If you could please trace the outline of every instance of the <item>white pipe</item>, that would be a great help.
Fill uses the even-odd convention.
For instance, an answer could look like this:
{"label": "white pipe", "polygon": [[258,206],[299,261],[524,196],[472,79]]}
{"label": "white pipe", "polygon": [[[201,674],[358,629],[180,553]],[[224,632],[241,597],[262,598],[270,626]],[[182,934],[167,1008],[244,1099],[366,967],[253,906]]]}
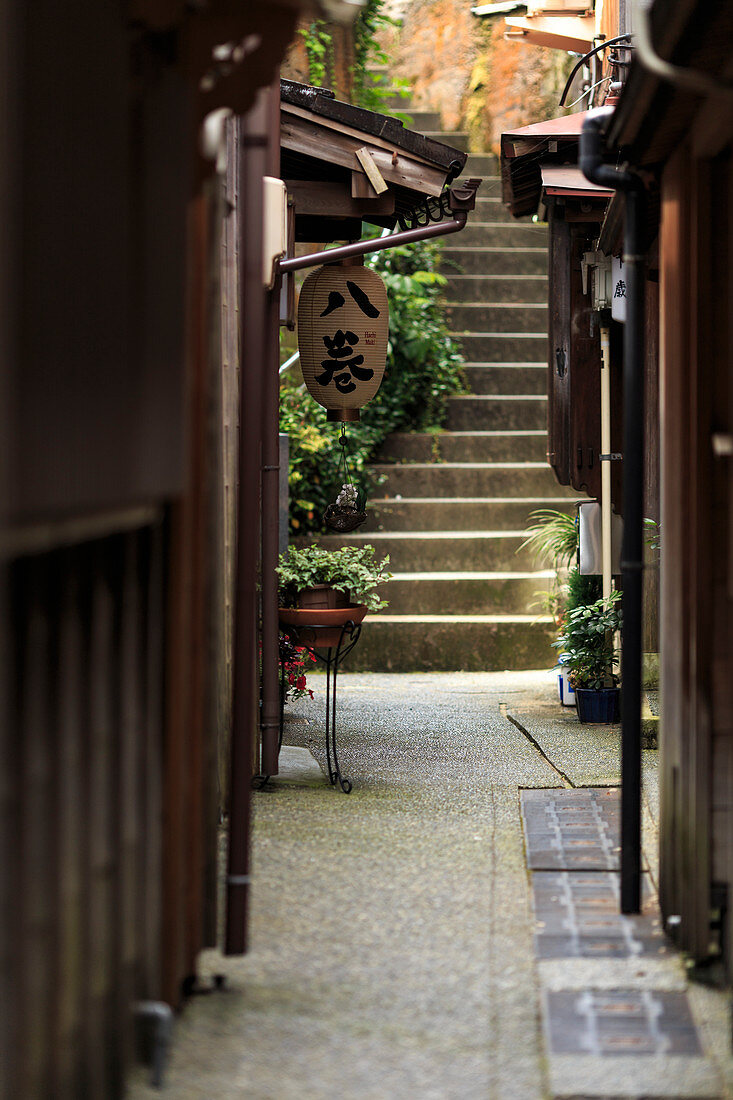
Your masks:
{"label": "white pipe", "polygon": [[611,487],[611,422],[610,389],[610,330],[608,326],[602,325],[600,329],[601,355],[601,455],[606,457],[601,457],[601,509],[602,531],[602,593],[604,598],[609,598],[612,588],[612,510]]}

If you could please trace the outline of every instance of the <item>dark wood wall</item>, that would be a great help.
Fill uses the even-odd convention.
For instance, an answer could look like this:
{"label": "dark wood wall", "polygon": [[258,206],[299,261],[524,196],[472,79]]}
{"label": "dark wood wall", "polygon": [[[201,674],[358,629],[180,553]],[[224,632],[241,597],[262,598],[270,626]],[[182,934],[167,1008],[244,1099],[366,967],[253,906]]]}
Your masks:
{"label": "dark wood wall", "polygon": [[6,926],[2,966],[4,991],[3,1016],[7,1033],[1,1056],[9,1097],[121,1096],[121,1069],[130,1057],[133,999],[160,996],[163,946],[160,935],[164,742],[162,735],[166,534],[161,520],[130,532],[17,559],[8,572],[8,617],[13,639],[3,655],[7,692],[4,728],[12,731],[4,761],[1,814],[3,836],[9,839],[3,873]]}
{"label": "dark wood wall", "polygon": [[662,181],[660,324],[662,415],[662,548],[661,609],[662,665],[662,785],[661,898],[664,914],[679,916],[678,934],[681,945],[697,960],[706,960],[719,933],[711,926],[712,911],[727,894],[729,898],[723,947],[728,976],[733,970],[730,899],[733,894],[733,654],[731,631],[733,608],[730,457],[715,451],[726,447],[733,429],[731,410],[731,220],[732,178],[729,153],[711,158],[696,157],[689,144],[683,144],[667,164]]}
{"label": "dark wood wall", "polygon": [[[208,4],[75,4],[8,2],[0,8],[0,65],[5,95],[0,120],[0,634],[0,1094],[31,1100],[112,1100],[121,1095],[132,1050],[132,1004],[139,999],[163,1000],[177,1009],[201,948],[215,944],[219,809],[218,736],[221,723],[213,579],[212,497],[220,485],[221,401],[217,387],[221,194],[196,152],[203,113],[196,64],[210,66],[212,45],[257,32],[245,67],[227,77],[224,92],[206,92],[206,107],[249,111],[259,87],[272,81],[297,17],[293,6]],[[256,590],[255,569],[245,580]]]}
{"label": "dark wood wall", "polygon": [[[549,290],[548,435],[548,459],[559,482],[594,497],[600,498],[601,486],[600,454],[601,450],[600,391],[601,352],[598,314],[594,312],[591,293],[583,293],[581,264],[584,252],[591,250],[598,231],[598,221],[581,220],[576,212],[555,200],[550,207]],[[612,444],[614,451],[620,451],[622,397],[619,325],[612,323],[611,361],[612,381]],[[612,463],[612,493],[615,510],[620,512],[622,507],[620,463]]]}

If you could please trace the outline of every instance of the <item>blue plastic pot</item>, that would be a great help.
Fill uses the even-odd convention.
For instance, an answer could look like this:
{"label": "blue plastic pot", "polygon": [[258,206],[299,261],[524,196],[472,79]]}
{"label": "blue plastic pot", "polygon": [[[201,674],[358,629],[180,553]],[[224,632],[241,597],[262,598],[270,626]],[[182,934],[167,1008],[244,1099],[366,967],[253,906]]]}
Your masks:
{"label": "blue plastic pot", "polygon": [[575,694],[578,717],[581,722],[596,723],[614,723],[619,721],[619,710],[620,688],[610,688],[598,689],[576,688]]}

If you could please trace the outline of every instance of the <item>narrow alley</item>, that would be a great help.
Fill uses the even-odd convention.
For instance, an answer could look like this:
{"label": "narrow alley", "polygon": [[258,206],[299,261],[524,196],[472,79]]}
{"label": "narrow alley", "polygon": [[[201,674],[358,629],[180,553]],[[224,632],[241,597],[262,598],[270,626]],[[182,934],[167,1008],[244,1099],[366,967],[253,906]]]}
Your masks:
{"label": "narrow alley", "polygon": [[[544,1097],[725,1097],[733,1079],[724,994],[687,982],[683,964],[662,936],[656,911],[656,751],[644,751],[646,902],[641,918],[621,918],[614,893],[616,876],[572,856],[574,845],[593,855],[582,806],[572,820],[582,828],[567,844],[568,866],[592,868],[567,890],[556,875],[528,871],[521,805],[522,791],[555,788],[561,817],[564,797],[613,801],[618,780],[618,726],[579,726],[574,712],[558,707],[552,673],[342,674],[339,684],[339,745],[342,770],[355,784],[349,797],[328,786],[323,738],[323,676],[312,677],[317,698],[296,703],[286,722],[281,776],[255,795],[251,951],[240,960],[205,951],[199,969],[203,986],[224,973],[224,988],[191,999],[177,1022],[163,1093],[147,1087],[145,1070],[137,1069],[132,1100],[162,1095],[178,1100],[392,1099],[419,1100],[532,1100]],[[581,1025],[567,1017],[593,991],[600,1003]],[[539,849],[556,846],[541,833]],[[524,802],[528,825],[536,812]],[[609,859],[615,858],[611,820]],[[603,1009],[613,1017],[603,1031]]]}

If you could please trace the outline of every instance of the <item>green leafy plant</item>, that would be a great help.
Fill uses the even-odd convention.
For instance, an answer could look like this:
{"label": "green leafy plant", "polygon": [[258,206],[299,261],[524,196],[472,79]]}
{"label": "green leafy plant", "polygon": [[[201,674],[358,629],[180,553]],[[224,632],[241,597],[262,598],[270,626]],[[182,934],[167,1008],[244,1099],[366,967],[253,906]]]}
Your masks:
{"label": "green leafy plant", "polygon": [[388,109],[386,102],[394,96],[410,98],[409,82],[392,77],[388,81],[382,73],[374,70],[376,66],[388,66],[390,61],[389,53],[379,45],[378,34],[388,28],[398,26],[399,22],[385,13],[385,0],[368,0],[356,18],[354,28],[354,64],[352,68],[353,90],[353,100],[355,104],[369,110],[394,114],[406,121],[407,117]]}
{"label": "green leafy plant", "polygon": [[553,645],[560,650],[574,688],[602,689],[615,686],[619,680],[613,670],[618,663],[618,655],[614,646],[614,634],[621,629],[622,617],[619,592],[614,592],[606,599],[600,599],[591,604],[579,606],[566,613],[563,630]]}
{"label": "green leafy plant", "polygon": [[531,548],[535,559],[541,558],[548,561],[557,569],[563,566],[567,567],[577,554],[579,542],[579,528],[577,516],[553,509],[539,509],[532,512],[528,518],[534,521],[527,526],[525,533],[526,537],[518,549],[517,553],[526,548]]}
{"label": "green leafy plant", "polygon": [[324,19],[313,20],[307,27],[300,28],[299,34],[303,37],[308,61],[310,83],[319,87],[327,86],[331,81],[330,77],[333,72],[333,37],[328,28],[328,24]]}
{"label": "green leafy plant", "polygon": [[368,544],[361,546],[346,546],[336,550],[329,550],[313,545],[300,549],[290,545],[286,554],[281,554],[277,571],[279,582],[279,596],[281,607],[296,607],[298,594],[304,590],[325,583],[338,591],[350,593],[352,603],[366,605],[370,611],[376,611],[386,606],[388,602],[381,598],[377,590],[379,585],[386,583],[392,577],[386,567],[390,564],[388,555],[378,562],[374,547]]}
{"label": "green leafy plant", "polygon": [[577,607],[591,604],[601,598],[602,592],[602,581],[600,576],[593,574],[581,574],[578,567],[569,570],[564,585],[564,610],[566,614]]}
{"label": "green leafy plant", "polygon": [[658,561],[661,554],[661,527],[658,522],[650,518],[644,518],[645,536],[645,542],[653,553],[654,560]]}

